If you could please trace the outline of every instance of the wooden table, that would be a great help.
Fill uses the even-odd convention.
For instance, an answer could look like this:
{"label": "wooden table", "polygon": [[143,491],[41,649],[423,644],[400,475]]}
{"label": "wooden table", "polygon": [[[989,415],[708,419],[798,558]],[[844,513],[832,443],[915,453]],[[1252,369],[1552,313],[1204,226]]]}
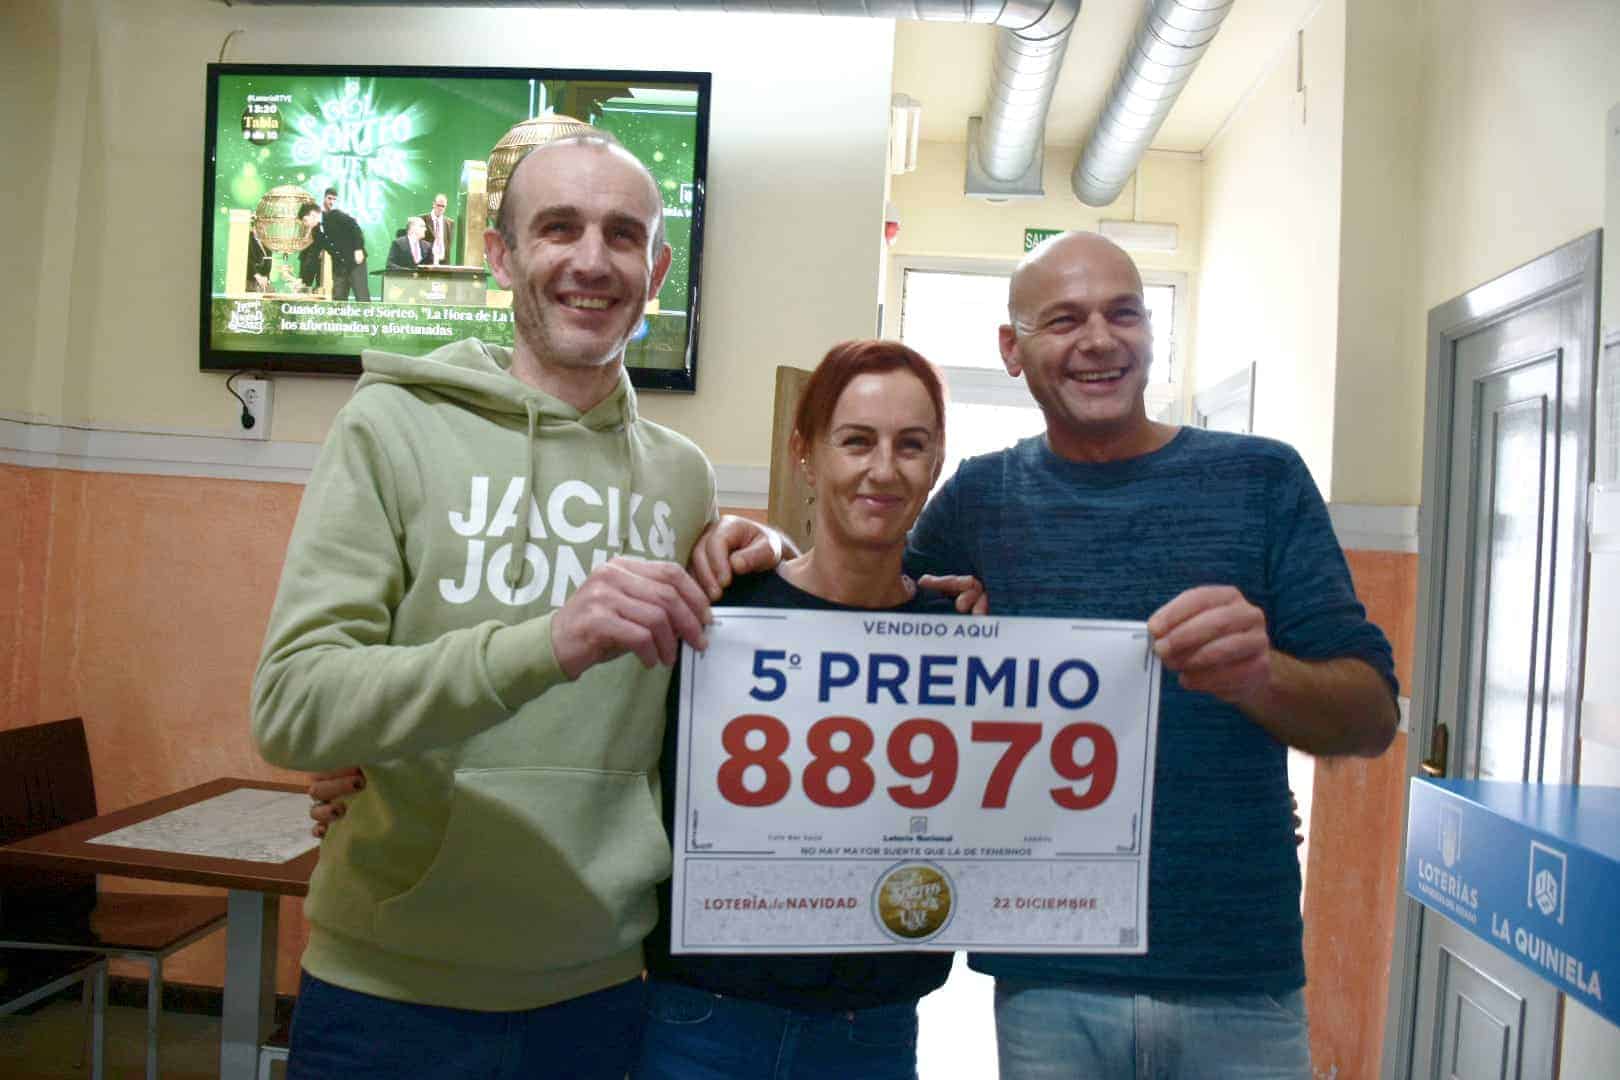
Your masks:
{"label": "wooden table", "polygon": [[[297,785],[227,777],[1,847],[0,862],[44,869],[77,871],[207,886],[228,890],[227,948],[222,1023],[220,1070],[222,1080],[255,1080],[259,1047],[270,1031],[275,997],[279,896],[304,896],[318,857],[318,848],[278,864],[98,844],[91,839],[239,789],[303,792]],[[298,817],[307,821],[302,806]]]}

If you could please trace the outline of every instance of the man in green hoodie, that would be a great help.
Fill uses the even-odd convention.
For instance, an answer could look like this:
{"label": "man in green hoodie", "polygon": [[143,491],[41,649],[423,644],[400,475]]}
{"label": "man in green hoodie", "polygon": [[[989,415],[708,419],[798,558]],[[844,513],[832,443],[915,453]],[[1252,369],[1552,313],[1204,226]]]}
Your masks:
{"label": "man in green hoodie", "polygon": [[681,640],[702,647],[709,601],[681,566],[716,511],[713,470],[695,444],[639,416],[621,356],[670,265],[659,193],[648,171],[609,138],[588,135],[541,146],[515,169],[486,248],[495,277],[512,292],[516,342],[510,351],[465,339],[418,358],[368,351],[357,391],[337,417],[300,507],[252,693],[253,736],[268,762],[310,772],[363,764],[367,790],[326,838],[305,909],[311,926],[289,1063],[291,1077],[623,1076],[639,1042],[641,939],[655,922],[654,883],[668,872],[669,850],[659,815],[656,769],[667,680]]}

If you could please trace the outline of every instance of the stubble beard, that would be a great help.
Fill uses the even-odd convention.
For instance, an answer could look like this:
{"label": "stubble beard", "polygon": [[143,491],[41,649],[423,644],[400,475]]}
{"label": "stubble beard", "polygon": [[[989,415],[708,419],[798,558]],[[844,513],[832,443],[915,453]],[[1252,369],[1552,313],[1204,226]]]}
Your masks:
{"label": "stubble beard", "polygon": [[580,370],[605,367],[620,359],[634,330],[634,324],[625,327],[608,348],[586,350],[577,346],[571,347],[558,339],[563,336],[553,333],[542,313],[547,302],[532,292],[516,292],[514,296],[513,320],[515,334],[541,366]]}
{"label": "stubble beard", "polygon": [[1048,428],[1058,427],[1064,437],[1086,441],[1112,439],[1128,434],[1147,421],[1145,395],[1147,386],[1146,365],[1136,356],[1128,353],[1124,361],[1129,368],[1124,380],[1131,387],[1127,395],[1121,386],[1117,393],[1104,398],[1094,398],[1075,388],[1059,373],[1047,387],[1044,394],[1032,395],[1046,417]]}

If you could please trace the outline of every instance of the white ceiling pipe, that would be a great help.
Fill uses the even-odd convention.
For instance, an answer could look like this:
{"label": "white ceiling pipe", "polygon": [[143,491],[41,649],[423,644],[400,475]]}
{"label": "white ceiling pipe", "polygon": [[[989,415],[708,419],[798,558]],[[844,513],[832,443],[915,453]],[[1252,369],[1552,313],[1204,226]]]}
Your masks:
{"label": "white ceiling pipe", "polygon": [[1070,181],[1077,197],[1088,205],[1100,207],[1112,204],[1128,181],[1230,9],[1234,0],[1152,0],[1137,30],[1131,50],[1123,60],[1109,96],[1076,165]]}
{"label": "white ceiling pipe", "polygon": [[979,163],[986,173],[999,181],[1014,181],[1026,173],[1043,143],[1048,112],[1080,0],[1057,0],[1035,24],[1023,29],[1002,28],[997,37],[991,82],[979,132]]}

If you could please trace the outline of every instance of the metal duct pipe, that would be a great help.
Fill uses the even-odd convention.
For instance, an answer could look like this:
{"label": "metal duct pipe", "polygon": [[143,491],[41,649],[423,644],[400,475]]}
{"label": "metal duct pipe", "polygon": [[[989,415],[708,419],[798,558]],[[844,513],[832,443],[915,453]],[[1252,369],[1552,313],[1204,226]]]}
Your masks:
{"label": "metal duct pipe", "polygon": [[1230,9],[1234,0],[1153,0],[1137,30],[1131,50],[1123,60],[1108,98],[1070,179],[1076,196],[1087,205],[1102,207],[1114,201],[1133,172]]}
{"label": "metal duct pipe", "polygon": [[1024,174],[1042,144],[1046,116],[1072,26],[1082,0],[719,0],[462,0],[269,0],[236,0],[240,3],[268,6],[364,6],[386,3],[407,6],[487,6],[700,12],[804,14],[992,24],[1004,28],[998,38],[992,80],[979,137],[980,158],[989,174],[1009,181]]}
{"label": "metal duct pipe", "polygon": [[1043,144],[1047,116],[1072,28],[1079,11],[1080,0],[1058,0],[1036,23],[1021,29],[1003,28],[997,35],[992,78],[979,132],[979,163],[986,173],[997,180],[1011,182],[1025,174]]}

